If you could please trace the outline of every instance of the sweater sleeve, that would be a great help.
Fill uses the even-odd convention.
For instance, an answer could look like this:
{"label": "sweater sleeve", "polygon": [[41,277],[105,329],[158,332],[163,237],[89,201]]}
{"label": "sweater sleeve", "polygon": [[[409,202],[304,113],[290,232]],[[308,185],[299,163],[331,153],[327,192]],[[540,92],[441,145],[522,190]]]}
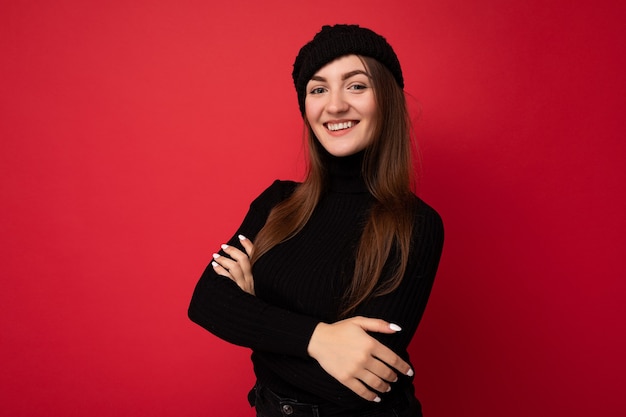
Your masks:
{"label": "sweater sleeve", "polygon": [[[273,306],[242,290],[230,279],[216,274],[209,263],[195,287],[188,311],[189,318],[196,323],[215,335],[231,343],[261,351],[304,357],[308,357],[307,349],[310,338],[319,321],[313,318]],[[263,226],[272,207],[284,199],[293,191],[294,183],[276,181],[253,202],[243,222],[228,244],[242,249],[237,236],[241,234],[253,239]]]}

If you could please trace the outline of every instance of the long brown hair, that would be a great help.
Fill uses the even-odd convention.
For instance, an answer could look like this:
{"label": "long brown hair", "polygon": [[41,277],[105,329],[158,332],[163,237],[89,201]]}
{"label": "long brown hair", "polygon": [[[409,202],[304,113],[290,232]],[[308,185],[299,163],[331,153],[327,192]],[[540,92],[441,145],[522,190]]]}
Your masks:
{"label": "long brown hair", "polygon": [[[413,224],[413,207],[415,200],[411,192],[412,174],[410,123],[404,94],[387,68],[372,58],[359,56],[371,78],[376,105],[376,113],[373,139],[365,150],[362,171],[366,185],[375,199],[357,248],[354,275],[344,295],[340,313],[340,317],[346,317],[362,303],[371,297],[387,294],[398,287],[405,272],[409,254]],[[273,208],[264,227],[260,231],[255,240],[255,249],[251,260],[252,264],[276,245],[289,239],[298,233],[308,221],[325,189],[327,174],[319,148],[319,142],[304,116],[307,133],[309,157],[306,179],[294,191],[290,197]],[[383,282],[379,283],[384,267],[393,255],[389,265],[392,269]]]}

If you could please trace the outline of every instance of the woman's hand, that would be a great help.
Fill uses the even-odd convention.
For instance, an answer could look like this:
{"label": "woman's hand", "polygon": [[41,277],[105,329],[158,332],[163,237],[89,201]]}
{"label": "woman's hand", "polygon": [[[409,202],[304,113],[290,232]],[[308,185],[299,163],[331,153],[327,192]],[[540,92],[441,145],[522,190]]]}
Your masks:
{"label": "woman's hand", "polygon": [[371,401],[380,402],[379,393],[388,392],[391,388],[390,384],[398,380],[396,371],[409,376],[413,376],[413,371],[405,361],[388,348],[369,335],[367,332],[394,333],[400,330],[399,326],[387,322],[383,320],[361,317],[355,317],[332,324],[320,323],[315,329],[309,343],[308,350],[309,355],[318,361],[324,370],[344,385],[360,396]]}
{"label": "woman's hand", "polygon": [[239,239],[246,252],[246,254],[233,246],[221,245],[222,250],[232,258],[225,257],[218,254],[213,254],[214,261],[212,263],[213,268],[218,275],[227,277],[234,281],[240,288],[251,295],[255,295],[254,288],[254,282],[251,269],[250,260],[254,247],[251,241],[242,235],[238,235]]}

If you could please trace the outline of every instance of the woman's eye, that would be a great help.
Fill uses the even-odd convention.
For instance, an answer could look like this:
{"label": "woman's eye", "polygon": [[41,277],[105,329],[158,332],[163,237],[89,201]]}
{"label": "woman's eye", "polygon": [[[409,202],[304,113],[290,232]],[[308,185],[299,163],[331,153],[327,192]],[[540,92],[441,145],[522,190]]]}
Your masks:
{"label": "woman's eye", "polygon": [[348,88],[355,90],[363,90],[367,88],[367,86],[362,84],[355,84],[351,86]]}
{"label": "woman's eye", "polygon": [[324,92],[325,91],[324,88],[320,87],[316,87],[318,88],[312,88],[314,89],[310,90],[310,94],[320,94]]}

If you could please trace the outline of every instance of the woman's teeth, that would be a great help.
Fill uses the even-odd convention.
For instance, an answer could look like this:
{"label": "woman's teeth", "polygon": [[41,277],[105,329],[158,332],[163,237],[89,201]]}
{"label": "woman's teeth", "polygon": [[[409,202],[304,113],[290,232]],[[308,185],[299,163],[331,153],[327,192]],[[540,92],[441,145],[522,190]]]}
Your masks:
{"label": "woman's teeth", "polygon": [[330,131],[334,131],[351,128],[353,125],[353,121],[348,121],[350,122],[336,123],[329,123],[328,122],[327,127]]}

